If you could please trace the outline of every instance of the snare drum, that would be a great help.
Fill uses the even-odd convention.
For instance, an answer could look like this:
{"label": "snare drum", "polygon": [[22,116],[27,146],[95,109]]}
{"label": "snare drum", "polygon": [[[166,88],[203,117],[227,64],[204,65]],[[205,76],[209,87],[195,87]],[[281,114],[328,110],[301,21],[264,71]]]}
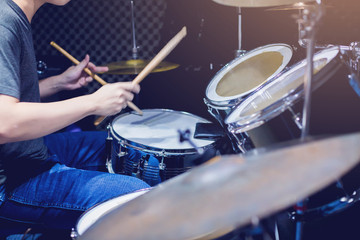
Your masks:
{"label": "snare drum", "polygon": [[[300,137],[302,127],[301,122],[302,105],[304,94],[303,82],[307,65],[306,59],[295,65],[275,79],[262,87],[249,96],[232,111],[226,119],[228,130],[237,140],[237,144],[242,148],[251,145],[256,148],[270,145],[278,142],[285,141]],[[341,66],[341,61],[338,47],[332,47],[316,53],[314,56],[314,75],[312,84],[313,90],[321,85],[331,77]],[[251,144],[244,144],[244,140],[238,135],[246,132],[249,137],[246,141],[251,141]],[[244,149],[245,151],[251,149]]]}
{"label": "snare drum", "polygon": [[116,208],[117,208],[129,201],[144,194],[150,190],[150,188],[148,189],[144,189],[128,194],[115,198],[109,200],[99,204],[91,208],[81,215],[77,223],[76,228],[77,229],[73,229],[71,238],[76,239],[84,234],[84,232],[97,222],[99,219]]}
{"label": "snare drum", "polygon": [[281,72],[288,64],[293,54],[292,48],[288,45],[284,44],[272,44],[260,47],[253,50],[240,57],[235,59],[226,65],[218,72],[216,74],[210,82],[206,90],[206,97],[204,101],[208,108],[209,113],[218,120],[221,125],[225,127],[224,121],[233,108],[242,102],[245,98],[247,96],[262,86]]}
{"label": "snare drum", "polygon": [[[143,180],[152,186],[184,172],[208,159],[203,159],[205,155],[211,157],[216,156],[215,144],[215,140],[209,140],[195,139],[193,136],[196,127],[196,123],[209,123],[209,121],[189,113],[171,110],[157,109],[148,109],[143,111],[143,117],[133,112],[127,113],[119,116],[114,119],[111,125],[111,134],[113,138],[112,157],[112,163],[114,171],[128,175],[133,175]],[[181,142],[179,131],[184,131],[190,130],[190,141],[196,146],[192,146],[188,141]],[[198,155],[199,150],[207,153],[204,155]]]}

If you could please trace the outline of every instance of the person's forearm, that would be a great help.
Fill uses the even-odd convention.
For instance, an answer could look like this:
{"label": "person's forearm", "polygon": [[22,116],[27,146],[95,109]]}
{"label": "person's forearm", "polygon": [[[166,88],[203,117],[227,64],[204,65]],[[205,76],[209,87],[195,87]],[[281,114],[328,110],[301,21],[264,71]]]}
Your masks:
{"label": "person's forearm", "polygon": [[63,88],[64,87],[60,85],[58,79],[62,75],[56,75],[39,81],[40,95],[41,98],[45,98],[57,93],[58,92],[64,90]]}
{"label": "person's forearm", "polygon": [[[0,107],[0,111],[8,113],[0,115],[0,144],[9,142],[20,141],[38,138],[54,132],[63,128],[89,115],[93,114],[96,108],[96,105],[92,99],[91,95],[87,95],[68,100],[50,103],[33,103],[19,102],[11,104],[7,104]],[[1,109],[6,107],[8,109]]]}

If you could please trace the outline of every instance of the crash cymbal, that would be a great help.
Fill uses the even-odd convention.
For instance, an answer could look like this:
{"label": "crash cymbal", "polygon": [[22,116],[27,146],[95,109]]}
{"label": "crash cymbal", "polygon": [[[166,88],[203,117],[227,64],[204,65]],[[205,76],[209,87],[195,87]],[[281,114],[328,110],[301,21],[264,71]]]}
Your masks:
{"label": "crash cymbal", "polygon": [[171,240],[184,239],[212,239],[223,235],[239,227],[247,225],[259,219],[269,216],[287,208],[334,182],[357,164],[360,158],[360,149],[358,145],[360,138],[360,133],[356,133],[304,143],[297,142],[291,145],[273,150],[263,151],[254,151],[245,155],[235,155],[223,156],[217,161],[196,167],[159,185],[143,195],[122,205],[106,215],[88,229],[80,238],[88,240],[141,239]]}
{"label": "crash cymbal", "polygon": [[[124,75],[138,74],[139,73],[144,69],[151,60],[133,59],[131,60],[116,62],[111,63],[104,65],[109,67],[109,71],[104,74]],[[152,71],[153,72],[159,72],[168,71],[176,68],[180,66],[177,64],[172,63],[163,61],[158,64]]]}
{"label": "crash cymbal", "polygon": [[312,2],[316,0],[212,0],[215,2],[223,5],[239,7],[269,7],[274,6],[289,5],[294,4],[300,2]]}

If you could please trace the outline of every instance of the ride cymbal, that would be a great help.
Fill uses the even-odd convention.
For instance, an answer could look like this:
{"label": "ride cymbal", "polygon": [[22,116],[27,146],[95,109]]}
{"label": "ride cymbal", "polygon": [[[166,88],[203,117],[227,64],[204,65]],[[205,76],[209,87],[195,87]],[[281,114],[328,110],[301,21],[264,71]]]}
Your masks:
{"label": "ride cymbal", "polygon": [[312,2],[316,0],[212,0],[215,2],[223,5],[239,7],[269,7],[274,6],[289,5],[301,2]]}
{"label": "ride cymbal", "polygon": [[[105,65],[109,68],[109,72],[104,72],[104,74],[125,75],[138,74],[144,69],[151,60],[132,59],[132,60],[123,61],[110,63]],[[159,72],[168,71],[176,68],[180,66],[177,64],[172,63],[164,61],[162,61],[150,72]]]}
{"label": "ride cymbal", "polygon": [[296,142],[281,148],[264,151],[257,150],[244,155],[235,155],[223,156],[217,161],[196,167],[159,185],[143,195],[122,205],[103,217],[88,229],[80,239],[92,240],[137,239],[175,240],[192,239],[212,239],[223,235],[237,228],[252,223],[254,219],[265,218],[298,202],[334,182],[357,164],[360,158],[360,149],[358,145],[360,138],[360,133],[356,133],[304,143]]}

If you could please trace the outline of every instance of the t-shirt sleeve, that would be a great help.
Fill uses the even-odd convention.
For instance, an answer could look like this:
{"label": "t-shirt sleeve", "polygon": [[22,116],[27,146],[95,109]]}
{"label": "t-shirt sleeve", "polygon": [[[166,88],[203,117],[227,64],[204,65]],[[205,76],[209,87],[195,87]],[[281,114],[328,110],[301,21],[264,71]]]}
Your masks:
{"label": "t-shirt sleeve", "polygon": [[4,94],[20,99],[20,72],[21,50],[21,46],[18,39],[14,33],[10,30],[1,25],[0,26],[0,31],[1,35],[0,40],[0,94]]}

